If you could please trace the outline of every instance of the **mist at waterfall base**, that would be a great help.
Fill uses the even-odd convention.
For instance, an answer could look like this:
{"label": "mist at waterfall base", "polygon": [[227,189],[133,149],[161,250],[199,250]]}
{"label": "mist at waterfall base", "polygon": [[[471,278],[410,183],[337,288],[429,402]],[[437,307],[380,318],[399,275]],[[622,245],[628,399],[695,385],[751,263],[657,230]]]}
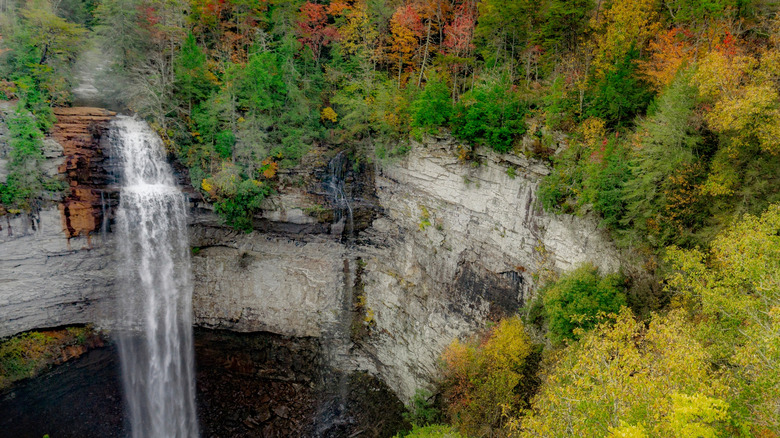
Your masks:
{"label": "mist at waterfall base", "polygon": [[119,117],[112,123],[109,133],[110,144],[120,162],[122,187],[117,219],[117,240],[120,257],[120,271],[117,313],[117,337],[125,397],[131,433],[134,438],[153,438],[196,437],[198,432],[195,402],[194,357],[191,313],[192,287],[190,253],[187,231],[187,206],[184,196],[175,184],[171,168],[166,161],[162,142],[146,123],[131,117]]}

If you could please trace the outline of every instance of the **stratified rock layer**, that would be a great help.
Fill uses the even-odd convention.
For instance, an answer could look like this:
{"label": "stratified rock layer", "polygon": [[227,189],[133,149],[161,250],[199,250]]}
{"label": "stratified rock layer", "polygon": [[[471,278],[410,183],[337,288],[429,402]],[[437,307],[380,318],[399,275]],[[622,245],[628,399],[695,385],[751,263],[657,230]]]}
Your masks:
{"label": "stratified rock layer", "polygon": [[55,206],[41,211],[34,217],[23,215],[1,218],[3,229],[0,233],[0,319],[0,337],[38,328],[83,323],[94,323],[100,326],[109,326],[113,316],[114,279],[113,244],[96,239],[89,243],[85,237],[70,238],[63,232],[61,214]]}
{"label": "stratified rock layer", "polygon": [[[192,210],[191,241],[193,246],[194,316],[196,325],[245,332],[266,331],[283,335],[319,337],[328,364],[342,370],[364,370],[379,376],[404,400],[412,396],[417,388],[429,385],[436,374],[438,356],[454,338],[468,336],[490,321],[515,312],[534,295],[539,277],[589,261],[609,272],[620,266],[618,253],[592,219],[543,213],[536,199],[537,184],[549,169],[541,163],[521,157],[478,150],[477,166],[459,161],[456,141],[446,136],[415,145],[401,161],[367,169],[345,161],[336,170],[309,172],[320,183],[294,189],[271,199],[257,223],[260,230],[246,234],[227,229],[197,199]],[[72,212],[63,229],[55,210],[42,211],[35,229],[22,216],[10,220],[14,233],[0,238],[0,315],[0,337],[39,327],[86,322],[110,326],[114,276],[111,238],[87,240],[100,226],[94,195],[104,189],[106,163],[99,143],[86,125],[65,123],[57,133],[69,158],[63,167],[74,188],[67,209]],[[338,205],[329,188],[337,186],[350,205]],[[100,120],[107,115],[63,115],[59,116]],[[336,186],[327,180],[337,173],[341,179]],[[323,158],[320,169],[331,168]]]}
{"label": "stratified rock layer", "polygon": [[64,228],[68,237],[85,236],[89,238],[92,233],[100,229],[103,219],[104,206],[108,201],[104,191],[110,180],[110,168],[107,164],[107,158],[100,141],[108,122],[116,113],[99,108],[79,107],[75,108],[55,108],[54,113],[58,120],[52,130],[52,138],[62,146],[65,159],[63,164],[59,167],[59,172],[65,176],[70,188],[69,193],[60,204]]}
{"label": "stratified rock layer", "polygon": [[110,234],[96,240],[91,236],[101,229],[104,207],[108,208],[112,202],[106,186],[110,179],[110,170],[100,142],[101,135],[113,113],[97,108],[56,108],[58,121],[53,130],[53,138],[44,139],[45,169],[50,169],[54,175],[57,168],[71,188],[60,205],[47,207],[33,214],[9,215],[0,218],[0,325],[0,338],[30,329],[80,323],[95,323],[107,327],[113,318],[114,272],[111,238]]}
{"label": "stratified rock layer", "polygon": [[[479,156],[479,167],[458,161],[455,141],[444,137],[416,145],[407,157],[376,172],[374,184],[378,211],[383,211],[370,227],[352,239],[323,235],[276,235],[265,233],[239,234],[203,222],[193,225],[195,288],[194,301],[196,322],[207,326],[241,331],[262,330],[289,335],[320,336],[338,366],[364,369],[380,375],[403,399],[411,397],[417,388],[429,385],[437,370],[437,359],[448,343],[484,327],[486,322],[514,312],[532,296],[537,286],[534,279],[547,272],[566,270],[588,260],[609,272],[619,268],[618,253],[598,229],[594,220],[569,216],[554,216],[541,211],[536,200],[537,183],[549,171],[545,165],[519,157],[486,152]],[[507,173],[509,166],[516,169],[514,178]]]}

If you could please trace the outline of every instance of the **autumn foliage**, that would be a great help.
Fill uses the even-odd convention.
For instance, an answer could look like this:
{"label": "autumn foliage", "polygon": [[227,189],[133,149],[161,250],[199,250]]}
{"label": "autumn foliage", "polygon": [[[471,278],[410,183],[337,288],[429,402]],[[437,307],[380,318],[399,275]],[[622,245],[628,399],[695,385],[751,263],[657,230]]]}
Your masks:
{"label": "autumn foliage", "polygon": [[451,421],[463,432],[469,436],[487,436],[499,431],[506,420],[506,413],[518,412],[523,406],[528,393],[523,390],[531,386],[527,380],[531,379],[529,357],[534,352],[534,348],[519,318],[515,317],[503,320],[483,336],[465,343],[455,340],[443,354],[444,366],[444,395],[448,407],[447,414]]}

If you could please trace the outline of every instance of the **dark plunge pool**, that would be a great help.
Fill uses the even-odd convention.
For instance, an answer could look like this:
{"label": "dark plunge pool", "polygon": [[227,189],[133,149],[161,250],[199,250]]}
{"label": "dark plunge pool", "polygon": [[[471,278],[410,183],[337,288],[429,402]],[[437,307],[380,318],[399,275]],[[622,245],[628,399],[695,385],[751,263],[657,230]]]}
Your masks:
{"label": "dark plunge pool", "polygon": [[[342,374],[323,365],[320,343],[314,338],[291,338],[265,333],[242,334],[196,328],[195,337],[198,415],[202,437],[386,437],[408,427],[402,419],[403,405],[380,381],[364,373]],[[0,394],[0,437],[41,438],[47,433],[52,438],[91,438],[126,437],[128,432],[122,404],[120,368],[116,349],[110,346],[93,350],[36,378],[20,382]]]}

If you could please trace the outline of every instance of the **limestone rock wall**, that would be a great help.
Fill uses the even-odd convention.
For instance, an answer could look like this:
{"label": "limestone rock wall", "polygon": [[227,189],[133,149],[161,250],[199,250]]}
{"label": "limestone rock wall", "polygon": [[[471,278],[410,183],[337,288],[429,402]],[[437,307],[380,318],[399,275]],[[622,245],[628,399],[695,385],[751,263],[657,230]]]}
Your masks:
{"label": "limestone rock wall", "polygon": [[0,338],[36,328],[53,327],[69,324],[92,323],[101,326],[108,326],[113,318],[114,279],[113,246],[110,240],[104,242],[98,237],[88,243],[86,238],[81,237],[69,239],[63,230],[60,212],[56,206],[43,210],[32,218],[25,215],[1,218],[0,243]]}
{"label": "limestone rock wall", "polygon": [[[536,190],[541,177],[549,171],[545,166],[521,157],[501,155],[485,151],[478,157],[479,166],[459,162],[454,140],[432,139],[415,147],[401,162],[385,167],[376,179],[377,195],[385,213],[367,233],[366,240],[374,243],[361,247],[366,265],[363,276],[365,300],[374,318],[369,334],[358,343],[374,362],[378,371],[403,400],[412,397],[416,388],[427,386],[436,371],[437,357],[454,338],[465,336],[484,326],[485,322],[515,311],[534,294],[538,277],[548,271],[567,270],[587,260],[607,271],[614,271],[621,265],[616,250],[592,220],[570,216],[555,216],[542,212],[536,202]],[[515,169],[513,177],[506,170],[511,167]]]}
{"label": "limestone rock wall", "polygon": [[315,235],[296,239],[256,232],[247,234],[197,222],[192,226],[191,243],[194,248],[192,262],[195,287],[193,299],[194,322],[200,326],[246,332],[255,331],[267,331],[283,335],[320,337],[324,327],[334,324],[338,320],[344,286],[343,262],[346,255],[346,248],[335,240]]}
{"label": "limestone rock wall", "polygon": [[[542,176],[549,172],[544,165],[524,158],[484,152],[479,157],[480,166],[458,162],[455,142],[447,137],[416,145],[405,159],[374,171],[374,193],[361,195],[375,200],[372,209],[381,212],[366,229],[349,239],[332,233],[284,234],[284,226],[268,227],[271,231],[243,234],[226,230],[202,215],[193,226],[195,287],[194,306],[197,324],[240,331],[262,330],[289,335],[319,336],[340,365],[368,370],[381,376],[402,399],[409,399],[417,388],[428,386],[437,372],[437,358],[455,337],[464,337],[483,327],[486,322],[514,312],[534,295],[538,277],[548,271],[564,271],[588,260],[609,272],[619,268],[617,252],[591,219],[545,214],[537,204],[535,191]],[[273,221],[274,212],[265,212],[265,217]],[[276,200],[283,210],[284,199]],[[506,171],[514,167],[514,177]],[[353,304],[364,303],[360,310]]]}
{"label": "limestone rock wall", "polygon": [[[49,176],[60,177],[70,186],[61,202],[53,203],[32,214],[7,214],[0,217],[0,338],[32,329],[70,324],[93,323],[106,327],[113,319],[114,273],[113,246],[110,233],[105,236],[99,234],[108,213],[117,200],[113,190],[107,187],[110,181],[107,160],[100,142],[102,132],[113,113],[97,108],[59,108],[54,111],[58,119],[52,136],[44,140],[44,169]],[[0,120],[0,153],[7,149],[3,145],[4,124]],[[11,111],[9,107],[0,109],[5,116]]]}

